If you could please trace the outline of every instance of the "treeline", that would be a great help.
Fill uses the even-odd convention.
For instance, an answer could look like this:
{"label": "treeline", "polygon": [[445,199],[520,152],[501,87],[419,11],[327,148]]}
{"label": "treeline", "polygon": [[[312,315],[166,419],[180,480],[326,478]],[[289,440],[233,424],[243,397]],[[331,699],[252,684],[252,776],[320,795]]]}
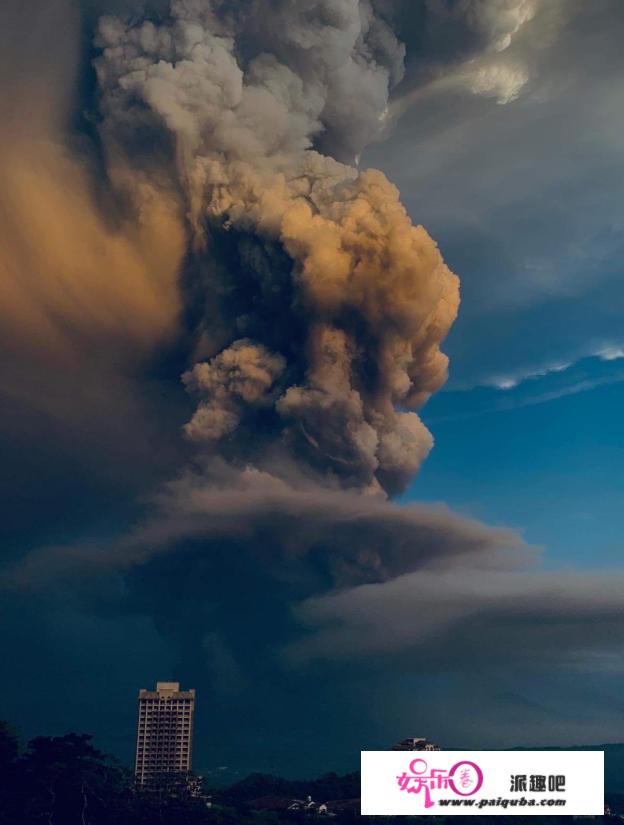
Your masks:
{"label": "treeline", "polygon": [[[137,792],[132,772],[94,747],[89,735],[70,734],[59,737],[37,737],[20,750],[17,737],[5,723],[0,722],[0,825],[290,825],[319,823],[324,820],[339,825],[361,819],[354,811],[337,812],[329,818],[310,812],[279,810],[254,810],[253,803],[261,798],[304,799],[310,796],[317,801],[358,799],[360,793],[359,774],[355,773],[341,777],[331,773],[310,782],[293,781],[257,774],[227,788],[213,791],[210,800],[206,795],[194,796],[185,783],[173,782],[153,792]],[[432,820],[457,825],[493,825],[509,817],[488,817],[436,816]],[[614,823],[623,821],[624,799],[618,795],[609,800],[617,815],[603,819]],[[531,817],[531,825],[568,823],[570,816]],[[369,818],[377,825],[397,819],[390,817]],[[405,819],[431,823],[432,817],[401,817]]]}
{"label": "treeline", "polygon": [[17,738],[5,723],[0,723],[0,824],[5,825],[161,825],[203,825],[207,823],[243,821],[238,815],[228,817],[226,812],[219,818],[209,815],[204,801],[187,795],[139,794],[135,792],[132,773],[92,745],[90,736],[73,734],[57,737],[36,737],[20,752]]}
{"label": "treeline", "polygon": [[243,803],[249,803],[259,798],[270,796],[297,799],[304,799],[308,796],[319,802],[326,802],[330,800],[352,799],[360,797],[360,774],[358,772],[342,776],[332,773],[328,773],[317,779],[307,781],[299,780],[290,780],[275,776],[256,773],[250,775],[245,779],[217,792],[216,797],[220,803],[237,805]]}
{"label": "treeline", "polygon": [[[132,772],[108,755],[95,748],[89,735],[73,733],[58,737],[37,737],[20,750],[17,736],[6,723],[0,722],[0,825],[235,825],[269,825],[281,823],[300,823],[304,814],[287,811],[255,811],[248,806],[253,799],[271,794],[296,797],[319,793],[319,798],[340,798],[344,794],[359,796],[359,778],[356,774],[342,779],[333,773],[310,783],[291,782],[273,777],[254,775],[232,787],[215,791],[211,797],[194,795],[183,783],[166,784],[159,791],[137,792]],[[338,824],[344,818],[339,816],[331,820]]]}

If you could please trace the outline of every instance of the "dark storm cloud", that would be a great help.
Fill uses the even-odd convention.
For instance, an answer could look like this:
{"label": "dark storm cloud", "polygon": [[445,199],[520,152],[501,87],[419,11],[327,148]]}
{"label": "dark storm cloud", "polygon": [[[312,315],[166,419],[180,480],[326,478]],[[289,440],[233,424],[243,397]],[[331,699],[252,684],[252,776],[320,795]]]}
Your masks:
{"label": "dark storm cloud", "polygon": [[[366,582],[383,581],[422,566],[453,567],[469,556],[486,567],[512,568],[527,556],[528,548],[516,533],[458,516],[442,506],[435,508],[416,505],[400,506],[384,499],[297,481],[295,474],[285,480],[251,468],[240,472],[220,464],[201,474],[187,474],[167,487],[149,520],[116,543],[82,545],[36,551],[6,573],[6,583],[19,588],[39,590],[67,577],[104,575],[140,569],[159,556],[172,556],[172,563],[185,566],[185,553],[203,553],[205,567],[219,584],[219,571],[228,564],[229,556],[243,554],[248,564],[265,568],[267,576],[314,591]],[[202,591],[205,581],[197,580],[198,591]]]}
{"label": "dark storm cloud", "polygon": [[[395,659],[415,654],[421,671],[460,671],[480,660],[482,667],[551,661],[553,668],[573,662],[585,665],[597,656],[621,650],[624,640],[621,594],[623,583],[621,574],[539,570],[535,553],[517,534],[460,517],[442,507],[400,506],[378,498],[287,482],[252,469],[242,474],[216,467],[212,479],[190,473],[171,485],[149,520],[115,544],[59,548],[35,553],[5,573],[5,587],[44,594],[74,591],[78,579],[92,609],[152,615],[165,635],[203,646],[232,674],[252,656],[276,656],[279,645],[286,643],[287,661],[302,669],[310,660]],[[251,648],[247,618],[251,613],[260,623]],[[115,584],[121,574],[124,584],[120,592]],[[244,614],[237,613],[243,598]],[[71,598],[81,602],[80,591]]]}
{"label": "dark storm cloud", "polygon": [[[379,165],[401,185],[410,215],[423,221],[439,241],[451,266],[462,270],[462,314],[448,341],[455,387],[494,382],[501,378],[516,379],[558,363],[567,363],[620,343],[622,188],[621,176],[622,84],[623,63],[616,43],[624,22],[621,4],[602,0],[594,4],[563,4],[561,20],[541,46],[535,45],[544,28],[538,15],[524,25],[501,58],[512,55],[528,69],[527,81],[515,101],[505,106],[440,84],[412,102],[386,143],[365,153],[366,162]],[[532,335],[517,333],[530,328]]]}
{"label": "dark storm cloud", "polygon": [[[293,728],[309,738],[309,756],[296,769],[316,771],[322,765],[351,764],[345,755],[356,751],[373,722],[362,723],[362,698],[351,695],[353,676],[339,663],[327,662],[319,673],[309,666],[293,668],[281,650],[301,638],[302,626],[292,607],[310,596],[338,591],[360,583],[384,581],[416,569],[453,570],[456,565],[475,564],[510,571],[533,553],[516,534],[454,515],[443,507],[402,507],[382,499],[336,489],[319,488],[298,478],[296,467],[283,468],[286,481],[252,469],[242,473],[220,466],[187,475],[169,487],[149,519],[124,538],[35,552],[2,574],[6,602],[27,598],[37,603],[41,612],[64,610],[80,625],[82,615],[105,639],[123,616],[135,629],[146,619],[156,627],[180,673],[194,680],[201,692],[205,721],[211,732],[205,742],[198,736],[201,758],[215,760],[227,752],[236,765],[286,771]],[[242,715],[248,720],[243,742],[230,721]],[[331,727],[332,733],[317,742],[314,726]],[[135,631],[129,646],[141,645],[146,633]],[[375,668],[371,666],[364,683],[375,684]],[[162,653],[154,660],[154,667],[166,667]],[[301,719],[301,701],[306,703],[305,719]]]}
{"label": "dark storm cloud", "polygon": [[483,96],[503,105],[516,100],[535,73],[538,55],[555,41],[562,26],[575,15],[579,5],[576,1],[547,0],[428,0],[416,4],[403,0],[379,0],[378,6],[391,21],[406,47],[406,73],[390,104],[386,119],[393,125],[411,107],[443,94]]}
{"label": "dark storm cloud", "polygon": [[315,632],[291,648],[290,655],[296,658],[323,657],[352,659],[361,657],[417,655],[422,666],[459,670],[477,665],[491,667],[521,663],[550,662],[553,668],[565,663],[592,663],[601,655],[621,653],[624,643],[624,616],[621,603],[624,575],[612,572],[598,573],[559,571],[499,571],[459,562],[455,570],[424,570],[396,578],[391,582],[367,585],[308,601],[299,608],[299,616]]}
{"label": "dark storm cloud", "polygon": [[[252,712],[276,730],[299,711],[284,694],[293,689],[298,696],[323,695],[331,673],[333,702],[366,706],[369,719],[393,717],[388,709],[368,707],[373,695],[377,704],[391,693],[408,702],[407,685],[423,701],[436,683],[439,698],[458,708],[476,690],[475,681],[489,673],[492,682],[480,693],[490,695],[496,684],[516,672],[533,673],[545,688],[571,669],[581,681],[596,669],[608,668],[624,643],[620,574],[540,570],[535,552],[517,534],[457,516],[443,507],[403,506],[351,492],[314,487],[290,477],[286,482],[253,469],[241,474],[222,466],[185,476],[168,488],[150,517],[122,540],[38,551],[3,574],[5,593],[35,595],[42,605],[58,601],[103,623],[121,616],[150,619],[176,655],[183,671],[197,673],[210,704],[247,708],[251,695],[281,698],[281,723],[270,710]],[[539,741],[544,720],[527,730],[512,720],[503,732],[498,718],[491,718],[484,741]],[[528,689],[523,685],[518,696],[490,696],[499,712],[523,715],[518,704]],[[475,736],[468,720],[455,719],[453,738]],[[447,730],[437,711],[426,724]],[[450,689],[447,679],[452,678],[459,692]]]}

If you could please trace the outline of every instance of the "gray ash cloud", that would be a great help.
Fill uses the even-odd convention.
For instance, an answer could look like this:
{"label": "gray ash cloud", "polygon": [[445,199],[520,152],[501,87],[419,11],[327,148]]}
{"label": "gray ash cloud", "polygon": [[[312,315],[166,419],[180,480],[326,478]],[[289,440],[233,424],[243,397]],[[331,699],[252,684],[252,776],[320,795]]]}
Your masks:
{"label": "gray ash cloud", "polygon": [[104,17],[99,24],[97,68],[104,119],[101,132],[121,163],[131,164],[138,136],[153,133],[158,146],[170,140],[172,166],[162,171],[157,154],[144,163],[144,175],[168,178],[172,197],[181,198],[187,212],[200,282],[193,285],[194,300],[205,305],[197,326],[196,360],[183,379],[200,404],[185,432],[203,451],[245,461],[251,432],[266,440],[265,456],[284,451],[336,485],[393,493],[405,487],[432,446],[431,438],[415,411],[446,379],[447,360],[439,348],[458,311],[458,283],[424,229],[411,223],[394,188],[381,173],[344,164],[335,158],[354,158],[381,130],[391,88],[401,78],[404,49],[369,2],[338,1],[272,5],[260,2],[238,5],[176,1],[161,20],[136,23]]}

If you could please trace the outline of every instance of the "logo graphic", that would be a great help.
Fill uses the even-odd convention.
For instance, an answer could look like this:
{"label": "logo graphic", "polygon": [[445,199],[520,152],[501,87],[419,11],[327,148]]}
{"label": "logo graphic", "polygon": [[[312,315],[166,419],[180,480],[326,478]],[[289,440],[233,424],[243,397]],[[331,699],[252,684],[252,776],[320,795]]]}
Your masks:
{"label": "logo graphic", "polygon": [[420,750],[407,754],[404,749],[388,751],[363,751],[361,755],[361,816],[439,816],[444,814],[469,815],[542,816],[550,814],[572,816],[602,816],[604,809],[604,753],[599,751],[450,751]]}
{"label": "logo graphic", "polygon": [[397,777],[397,783],[400,791],[413,794],[423,794],[425,808],[429,809],[436,804],[432,797],[432,792],[441,791],[451,791],[461,797],[468,797],[477,793],[483,784],[483,773],[480,767],[474,762],[467,760],[462,760],[456,763],[448,770],[433,767],[429,772],[427,762],[421,758],[416,758],[410,762],[409,773],[405,771]]}

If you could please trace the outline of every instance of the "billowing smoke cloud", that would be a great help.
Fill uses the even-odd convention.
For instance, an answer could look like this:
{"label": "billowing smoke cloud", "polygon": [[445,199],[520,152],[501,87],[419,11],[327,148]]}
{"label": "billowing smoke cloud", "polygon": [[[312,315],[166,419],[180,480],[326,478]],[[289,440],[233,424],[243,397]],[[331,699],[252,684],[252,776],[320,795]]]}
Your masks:
{"label": "billowing smoke cloud", "polygon": [[[560,0],[427,0],[419,25],[421,50],[414,49],[408,64],[408,79],[391,103],[387,117],[392,123],[412,106],[435,95],[467,93],[491,99],[504,106],[518,99],[529,87],[529,83],[535,76],[539,53],[553,42],[562,26],[579,9],[576,0],[565,3]],[[384,4],[391,18],[397,21],[399,30],[411,40],[418,37],[412,26],[414,17],[409,3],[398,0],[387,0]]]}
{"label": "billowing smoke cloud", "polygon": [[[211,452],[246,455],[250,437],[291,452],[316,471],[350,486],[395,491],[405,486],[431,448],[431,437],[414,411],[446,380],[447,359],[438,349],[458,311],[458,284],[423,227],[413,227],[393,187],[379,171],[359,172],[318,151],[329,147],[337,157],[353,157],[378,133],[391,86],[400,79],[403,49],[369,3],[338,0],[300,4],[255,2],[245,6],[176,0],[163,21],[126,25],[119,19],[103,18],[98,31],[102,56],[97,60],[106,138],[131,156],[142,129],[173,149],[180,187],[186,195],[199,265],[203,269],[205,312],[199,323],[201,350],[211,357],[188,370],[185,386],[199,398],[199,410],[185,429],[188,436]],[[268,18],[278,23],[267,32]]]}
{"label": "billowing smoke cloud", "polygon": [[[2,260],[3,331],[49,380],[75,361],[75,385],[98,386],[97,400],[107,395],[110,374],[133,372],[170,341],[177,341],[182,384],[196,406],[180,430],[193,457],[138,527],[116,540],[34,551],[6,570],[5,584],[21,591],[72,592],[81,609],[148,615],[178,646],[193,645],[191,662],[207,653],[243,683],[262,671],[265,689],[273,690],[292,663],[411,650],[462,625],[488,638],[494,658],[505,659],[505,641],[494,631],[507,616],[515,633],[523,608],[536,629],[554,598],[562,604],[564,635],[581,612],[598,630],[581,652],[621,638],[611,591],[603,599],[573,575],[563,589],[530,568],[534,554],[516,533],[487,527],[441,508],[395,505],[387,497],[406,488],[433,444],[416,411],[446,380],[447,360],[440,348],[459,308],[458,282],[424,228],[412,225],[394,186],[379,171],[358,169],[358,156],[384,129],[414,76],[417,95],[434,82],[507,102],[515,98],[528,76],[509,52],[541,13],[536,2],[426,2],[413,13],[423,30],[409,44],[426,55],[441,29],[472,33],[469,45],[420,73],[393,30],[415,4],[375,0],[175,0],[154,12],[102,17],[95,37],[97,102],[89,100],[90,151],[72,151],[66,136],[69,114],[48,113],[37,121],[37,141],[24,141],[0,159],[8,184],[0,197],[7,228]],[[114,396],[105,416],[134,440],[141,426],[127,427]],[[555,633],[536,652],[554,652],[562,635]],[[445,667],[450,668],[457,647],[446,643]],[[74,407],[80,392],[62,393]],[[43,386],[29,379],[31,396]]]}
{"label": "billowing smoke cloud", "polygon": [[487,49],[498,52],[504,51],[510,46],[515,35],[529,22],[534,18],[538,10],[539,0],[468,0],[468,2],[446,3],[439,0],[430,0],[429,7],[441,15],[447,14],[451,19],[464,19],[469,27],[483,38]]}
{"label": "billowing smoke cloud", "polygon": [[389,89],[402,79],[405,49],[382,17],[376,14],[369,0],[314,0],[308,3],[270,2],[255,0],[247,3],[174,0],[164,19],[127,26],[121,19],[105,18],[100,23],[99,44],[104,50],[104,60],[98,64],[99,77],[112,108],[120,115],[133,91],[178,135],[184,133],[197,147],[245,156],[306,149],[316,137],[322,152],[348,162],[379,133],[379,115],[387,104]]}

